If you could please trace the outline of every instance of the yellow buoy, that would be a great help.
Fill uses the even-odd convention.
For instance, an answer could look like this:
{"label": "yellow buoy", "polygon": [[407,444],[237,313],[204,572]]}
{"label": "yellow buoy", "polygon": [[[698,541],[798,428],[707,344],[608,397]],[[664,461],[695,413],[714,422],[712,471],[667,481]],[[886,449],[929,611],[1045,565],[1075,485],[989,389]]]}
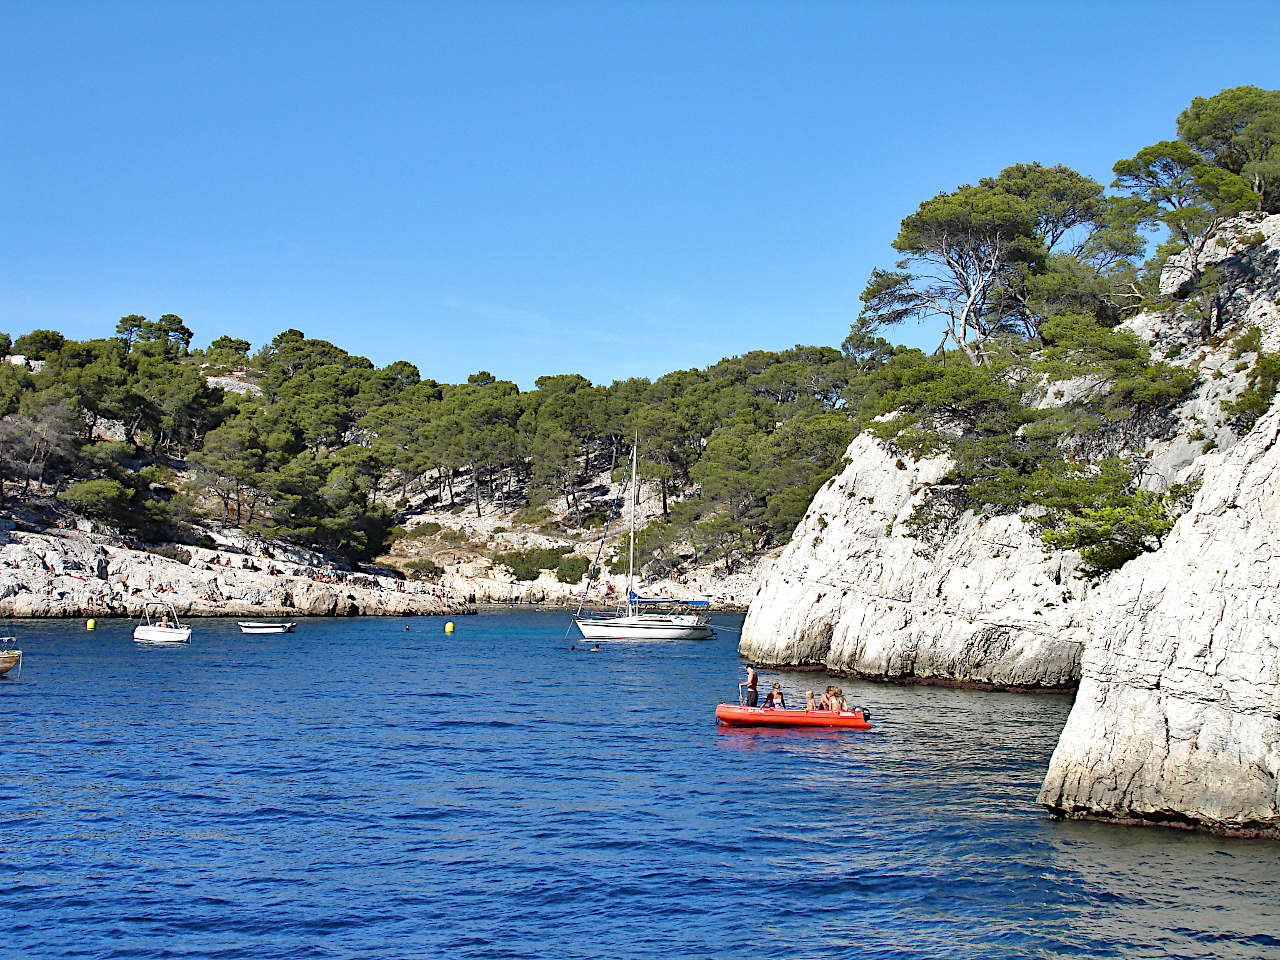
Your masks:
{"label": "yellow buoy", "polygon": [[445,634],[453,634],[455,627],[454,622],[450,621],[445,623],[444,629]]}
{"label": "yellow buoy", "polygon": [[91,618],[87,620],[86,627],[87,631],[93,631],[96,627],[96,620]]}

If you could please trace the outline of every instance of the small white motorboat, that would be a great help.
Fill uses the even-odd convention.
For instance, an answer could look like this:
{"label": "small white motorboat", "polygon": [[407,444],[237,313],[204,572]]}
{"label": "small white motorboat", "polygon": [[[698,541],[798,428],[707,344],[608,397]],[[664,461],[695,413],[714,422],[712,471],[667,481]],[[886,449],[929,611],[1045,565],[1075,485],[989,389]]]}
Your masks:
{"label": "small white motorboat", "polygon": [[293,632],[296,626],[296,622],[237,622],[242,634],[280,634]]}
{"label": "small white motorboat", "polygon": [[133,639],[137,641],[156,643],[186,643],[190,641],[191,626],[181,623],[171,603],[158,601],[147,601],[144,606],[141,620],[133,633]]}
{"label": "small white motorboat", "polygon": [[16,642],[15,637],[0,637],[0,676],[6,676],[16,667],[18,672],[11,678],[17,680],[21,676],[22,660],[22,651],[13,646]]}

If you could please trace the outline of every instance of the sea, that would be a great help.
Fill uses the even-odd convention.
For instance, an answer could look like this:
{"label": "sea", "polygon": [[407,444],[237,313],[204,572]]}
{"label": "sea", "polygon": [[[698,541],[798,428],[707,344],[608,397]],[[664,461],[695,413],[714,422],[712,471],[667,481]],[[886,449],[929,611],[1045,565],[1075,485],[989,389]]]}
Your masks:
{"label": "sea", "polygon": [[[0,956],[19,958],[769,958],[1280,958],[1280,843],[1050,819],[1035,799],[1071,697],[835,681],[874,721],[872,731],[738,729],[715,724],[715,704],[737,701],[739,615],[717,616],[718,636],[707,641],[587,644],[575,635],[565,612],[502,611],[461,618],[402,618],[306,619],[289,635],[241,636],[233,620],[197,620],[189,646],[138,645],[127,621],[3,621],[25,650],[22,677],[0,682]],[[793,702],[833,681],[824,674],[761,671],[765,689],[777,679]]]}

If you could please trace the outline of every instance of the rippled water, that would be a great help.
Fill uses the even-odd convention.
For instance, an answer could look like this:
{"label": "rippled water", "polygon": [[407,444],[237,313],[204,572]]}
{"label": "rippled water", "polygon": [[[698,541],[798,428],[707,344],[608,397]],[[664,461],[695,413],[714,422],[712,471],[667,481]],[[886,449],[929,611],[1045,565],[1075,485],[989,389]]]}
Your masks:
{"label": "rippled water", "polygon": [[[878,724],[873,732],[731,730],[714,725],[714,703],[737,698],[736,633],[709,641],[567,650],[564,614],[504,613],[459,619],[451,637],[438,618],[304,621],[295,635],[242,639],[231,621],[198,621],[190,648],[134,645],[128,623],[7,623],[27,652],[22,680],[0,683],[5,742],[0,811],[0,955],[19,957],[460,957],[507,958],[1280,957],[1280,844],[1050,821],[1033,801],[1070,699],[844,683]],[[823,675],[782,674],[791,695],[829,682]]]}

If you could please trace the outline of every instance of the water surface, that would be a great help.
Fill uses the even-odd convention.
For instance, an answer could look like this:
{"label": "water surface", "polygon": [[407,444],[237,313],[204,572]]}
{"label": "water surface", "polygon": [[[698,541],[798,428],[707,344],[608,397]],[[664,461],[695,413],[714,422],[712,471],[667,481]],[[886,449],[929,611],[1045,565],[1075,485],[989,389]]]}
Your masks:
{"label": "water surface", "polygon": [[[0,784],[0,955],[17,957],[356,958],[424,957],[499,958],[1280,957],[1280,845],[1161,830],[1051,822],[1033,801],[1070,702],[1068,697],[842,683],[850,700],[872,710],[874,732],[718,729],[713,704],[737,698],[736,633],[701,642],[605,646],[600,654],[565,633],[566,615],[528,612],[458,618],[454,635],[443,634],[444,618],[303,620],[296,635],[242,637],[230,620],[199,621],[190,647],[135,645],[127,622],[7,622],[27,654],[21,681],[0,683],[6,749]],[[764,674],[797,699],[830,681],[820,674]]]}

